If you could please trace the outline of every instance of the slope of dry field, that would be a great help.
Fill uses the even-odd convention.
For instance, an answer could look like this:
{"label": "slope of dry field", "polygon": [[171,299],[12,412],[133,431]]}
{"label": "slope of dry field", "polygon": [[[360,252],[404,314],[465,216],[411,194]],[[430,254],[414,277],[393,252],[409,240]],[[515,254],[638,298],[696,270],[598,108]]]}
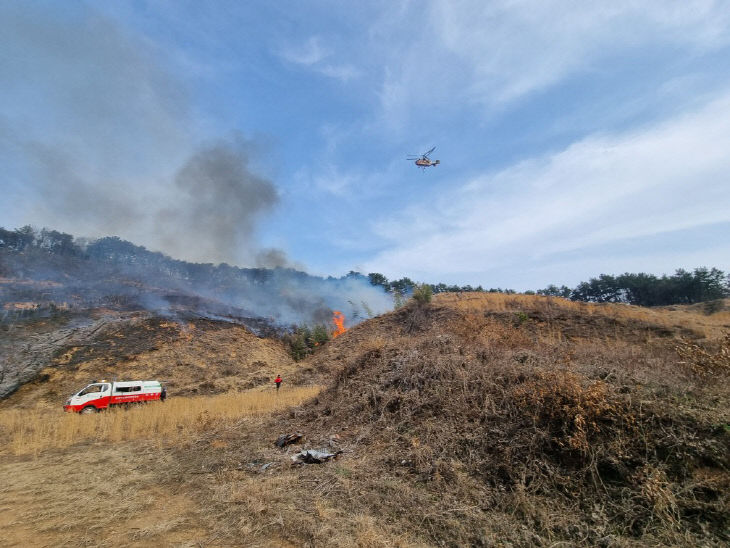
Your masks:
{"label": "slope of dry field", "polygon": [[[303,365],[330,382],[317,400],[255,429],[221,430],[229,445],[195,460],[193,466],[210,470],[212,482],[195,483],[200,502],[207,501],[207,521],[218,538],[264,546],[272,536],[298,546],[553,545],[589,546],[724,545],[728,542],[730,426],[727,348],[722,346],[723,318],[699,317],[683,310],[671,315],[628,307],[579,305],[562,300],[494,295],[441,296],[427,307],[410,306],[359,325],[326,347]],[[306,447],[340,448],[345,452],[337,461],[324,466],[290,467],[287,451],[275,449],[263,432],[303,431]],[[726,368],[697,370],[675,351],[692,340]],[[264,472],[236,469],[241,461],[277,463]]]}
{"label": "slope of dry field", "polygon": [[[164,381],[170,395],[216,394],[234,390],[244,390],[272,383],[278,372],[289,378],[297,369],[285,346],[278,340],[257,337],[241,326],[229,323],[200,320],[183,322],[149,316],[142,313],[119,317],[110,311],[97,311],[93,313],[108,319],[92,334],[72,341],[59,347],[48,357],[46,364],[32,381],[20,387],[12,397],[0,403],[0,409],[9,406],[26,408],[42,404],[55,408],[62,404],[70,394],[96,379],[158,379]],[[31,335],[25,338],[26,344],[32,347],[35,338]],[[22,330],[17,328],[16,332],[19,336]]]}
{"label": "slope of dry field", "polygon": [[[66,447],[29,440],[26,455],[10,444],[21,420],[9,421],[11,409],[43,394],[49,382],[39,382],[12,395],[0,410],[0,476],[10,479],[1,487],[0,524],[10,545],[34,545],[327,546],[723,546],[730,542],[730,410],[726,310],[711,315],[700,309],[649,310],[615,305],[589,305],[534,296],[440,295],[426,307],[409,306],[357,325],[300,364],[292,362],[279,344],[216,327],[190,329],[147,324],[155,347],[104,362],[104,346],[92,357],[75,353],[67,362],[70,385],[103,363],[153,364],[152,355],[171,368],[176,361],[194,365],[177,386],[191,388],[209,380],[212,394],[237,386],[234,375],[220,375],[230,362],[230,351],[251,358],[237,375],[255,380],[258,359],[268,362],[267,372],[324,386],[312,400],[288,399],[289,408],[250,415],[242,410],[218,415],[190,409],[190,421],[170,427],[164,441],[140,435],[135,412],[91,419],[101,421],[80,434],[81,442]],[[321,465],[292,466],[290,456],[303,447],[344,451],[335,460]],[[303,432],[302,442],[280,450],[272,443],[280,433]],[[43,439],[52,439],[62,424],[53,418]],[[252,358],[261,344],[275,349],[265,358]],[[206,369],[197,362],[200,355],[216,366]],[[65,364],[53,365],[59,376]]]}

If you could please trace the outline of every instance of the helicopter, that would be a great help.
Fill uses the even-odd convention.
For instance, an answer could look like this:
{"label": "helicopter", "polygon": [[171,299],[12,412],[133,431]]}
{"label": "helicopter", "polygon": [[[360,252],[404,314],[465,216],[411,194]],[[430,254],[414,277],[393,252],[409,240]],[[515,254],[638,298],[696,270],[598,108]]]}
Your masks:
{"label": "helicopter", "polygon": [[416,166],[424,170],[425,172],[425,168],[435,166],[439,164],[441,160],[430,160],[429,155],[435,150],[435,146],[420,156],[414,155],[406,157],[408,161],[414,161]]}

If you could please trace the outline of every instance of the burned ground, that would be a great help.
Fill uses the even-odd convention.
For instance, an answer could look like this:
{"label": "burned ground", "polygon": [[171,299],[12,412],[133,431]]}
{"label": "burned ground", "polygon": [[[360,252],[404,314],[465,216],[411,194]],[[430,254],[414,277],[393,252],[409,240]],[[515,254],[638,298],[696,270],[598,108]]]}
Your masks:
{"label": "burned ground", "polygon": [[[28,381],[15,389],[13,397],[0,403],[2,407],[33,406],[39,403],[60,406],[71,393],[96,379],[159,379],[164,381],[170,394],[217,394],[233,389],[247,389],[270,384],[277,373],[288,374],[297,367],[280,340],[257,337],[243,326],[227,322],[198,319],[184,321],[150,316],[147,312],[122,313],[106,309],[96,309],[86,316],[83,325],[68,322],[46,325],[47,320],[15,326],[4,335],[19,351],[6,357],[16,368],[25,367]],[[26,366],[26,361],[36,367]]]}

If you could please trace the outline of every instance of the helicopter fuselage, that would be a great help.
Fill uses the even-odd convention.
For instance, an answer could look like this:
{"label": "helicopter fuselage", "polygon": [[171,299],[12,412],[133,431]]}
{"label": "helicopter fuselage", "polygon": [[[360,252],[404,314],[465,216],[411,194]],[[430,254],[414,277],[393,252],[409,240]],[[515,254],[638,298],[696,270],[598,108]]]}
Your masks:
{"label": "helicopter fuselage", "polygon": [[432,147],[431,149],[421,155],[412,155],[406,158],[406,159],[410,161],[414,161],[416,166],[425,170],[425,168],[438,165],[440,163],[439,160],[432,160],[428,157],[435,149],[437,147]]}

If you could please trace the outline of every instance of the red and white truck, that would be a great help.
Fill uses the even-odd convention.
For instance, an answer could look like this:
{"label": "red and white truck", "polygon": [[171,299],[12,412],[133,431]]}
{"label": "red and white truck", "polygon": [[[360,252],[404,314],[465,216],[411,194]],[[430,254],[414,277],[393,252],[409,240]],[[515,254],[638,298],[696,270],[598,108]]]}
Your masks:
{"label": "red and white truck", "polygon": [[108,381],[104,380],[90,384],[69,398],[64,405],[64,410],[68,412],[78,412],[84,414],[98,412],[111,406],[135,404],[151,401],[164,401],[167,393],[159,381]]}

